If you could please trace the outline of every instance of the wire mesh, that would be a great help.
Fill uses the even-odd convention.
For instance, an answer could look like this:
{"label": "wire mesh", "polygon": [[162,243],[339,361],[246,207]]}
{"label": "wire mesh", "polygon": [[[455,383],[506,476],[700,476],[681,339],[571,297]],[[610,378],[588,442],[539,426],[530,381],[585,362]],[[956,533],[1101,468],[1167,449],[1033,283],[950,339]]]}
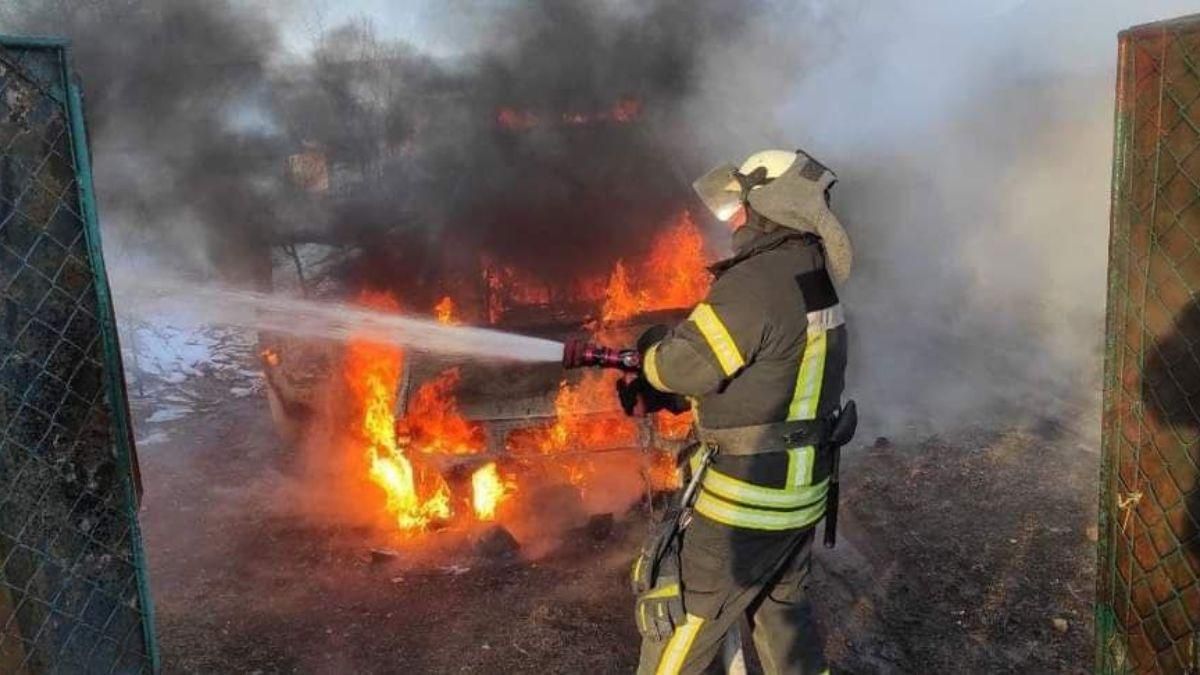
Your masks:
{"label": "wire mesh", "polygon": [[65,48],[57,43],[0,38],[0,673],[137,673],[154,671],[156,661],[136,510],[135,466],[111,307],[100,254],[87,150],[77,89],[69,83]]}
{"label": "wire mesh", "polygon": [[1200,405],[1200,197],[1200,16],[1126,30],[1120,40],[1108,302],[1104,407],[1104,437],[1097,612],[1099,672],[1198,673],[1197,632],[1200,627]]}

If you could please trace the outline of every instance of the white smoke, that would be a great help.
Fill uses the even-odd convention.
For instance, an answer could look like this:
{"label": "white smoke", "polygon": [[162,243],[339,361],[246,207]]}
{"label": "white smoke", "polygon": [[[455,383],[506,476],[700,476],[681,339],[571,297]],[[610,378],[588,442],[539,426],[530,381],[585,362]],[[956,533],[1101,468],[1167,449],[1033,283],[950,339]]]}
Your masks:
{"label": "white smoke", "polygon": [[1084,431],[1095,433],[1102,345],[1117,33],[1125,27],[1194,12],[1194,2],[1100,0],[861,2],[779,3],[736,40],[709,51],[703,88],[692,102],[686,133],[702,145],[714,164],[766,147],[804,147],[842,176],[833,201],[856,243],[859,267],[842,294],[854,321],[850,393],[863,402],[870,432],[919,423],[937,429],[1015,412],[1078,417]]}

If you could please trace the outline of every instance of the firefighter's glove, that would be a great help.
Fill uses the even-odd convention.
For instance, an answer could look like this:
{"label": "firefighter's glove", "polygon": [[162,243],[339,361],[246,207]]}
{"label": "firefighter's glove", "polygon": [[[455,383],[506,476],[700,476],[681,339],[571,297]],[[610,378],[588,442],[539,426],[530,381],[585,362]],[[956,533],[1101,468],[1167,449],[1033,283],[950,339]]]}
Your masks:
{"label": "firefighter's glove", "polygon": [[635,618],[639,631],[644,637],[657,641],[666,640],[673,634],[674,630],[685,622],[686,616],[680,580],[680,559],[676,532],[677,520],[669,517],[645,543],[633,567],[631,579],[633,591],[636,597]]}
{"label": "firefighter's glove", "polygon": [[686,621],[686,616],[679,573],[678,556],[669,553],[658,563],[653,583],[643,592],[638,595],[635,610],[635,616],[638,629],[643,637],[656,641],[668,640],[673,632]]}
{"label": "firefighter's glove", "polygon": [[669,639],[676,629],[686,623],[686,613],[684,609],[681,587],[677,577],[673,579],[665,576],[661,578],[662,583],[636,599],[636,618],[639,631],[643,637],[659,642]]}

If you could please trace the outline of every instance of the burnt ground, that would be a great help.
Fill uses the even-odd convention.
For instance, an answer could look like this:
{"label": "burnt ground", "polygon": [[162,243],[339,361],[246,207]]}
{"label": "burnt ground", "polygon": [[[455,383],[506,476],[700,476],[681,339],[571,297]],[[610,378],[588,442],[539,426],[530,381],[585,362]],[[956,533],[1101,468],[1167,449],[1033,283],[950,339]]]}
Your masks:
{"label": "burnt ground", "polygon": [[[372,561],[373,535],[361,529],[297,518],[272,505],[272,483],[285,480],[293,457],[275,438],[263,397],[230,398],[225,387],[194,380],[194,411],[177,419],[150,423],[151,401],[134,397],[145,491],[142,518],[165,672],[354,673],[631,673],[636,662],[637,645],[625,575],[645,525],[637,513],[618,522],[611,536],[599,541],[581,534],[534,563],[478,560],[466,549],[419,561],[400,556]],[[811,589],[828,634],[827,651],[840,672],[1091,672],[1094,550],[1089,531],[1095,520],[1097,456],[1049,421],[1032,430],[966,431],[942,438],[901,439],[849,447],[843,465],[842,539],[835,551],[818,550]]]}

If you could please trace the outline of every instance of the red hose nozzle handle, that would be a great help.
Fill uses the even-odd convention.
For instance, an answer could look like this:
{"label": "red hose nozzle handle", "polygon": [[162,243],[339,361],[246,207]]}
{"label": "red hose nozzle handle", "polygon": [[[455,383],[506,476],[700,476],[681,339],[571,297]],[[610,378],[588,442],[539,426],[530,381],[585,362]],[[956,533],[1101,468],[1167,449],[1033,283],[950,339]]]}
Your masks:
{"label": "red hose nozzle handle", "polygon": [[575,339],[571,339],[564,344],[563,361],[563,367],[567,369],[590,367],[611,368],[633,373],[641,370],[641,355],[635,350],[631,349],[619,350]]}

